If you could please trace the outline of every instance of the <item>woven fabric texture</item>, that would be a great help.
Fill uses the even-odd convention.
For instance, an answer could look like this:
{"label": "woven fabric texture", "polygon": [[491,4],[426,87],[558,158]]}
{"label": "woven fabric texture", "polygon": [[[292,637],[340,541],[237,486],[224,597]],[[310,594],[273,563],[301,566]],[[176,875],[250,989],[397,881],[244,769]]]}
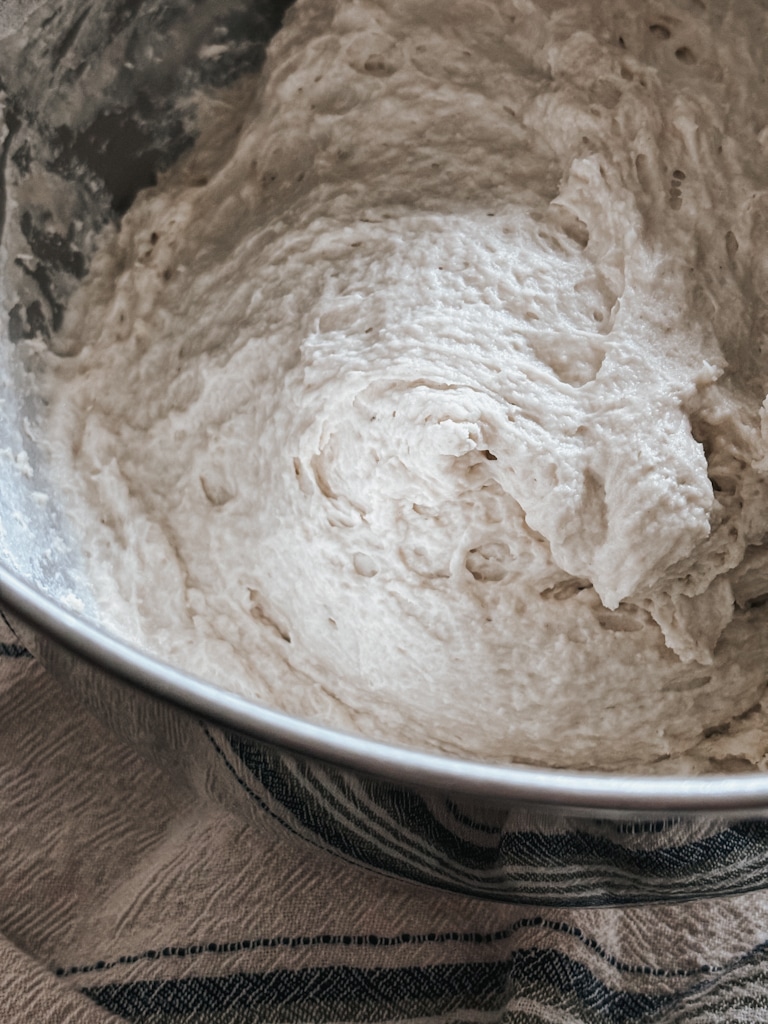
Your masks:
{"label": "woven fabric texture", "polygon": [[350,863],[257,816],[248,819],[151,763],[82,708],[0,624],[0,1022],[102,1022],[125,1020],[143,1024],[254,1024],[258,1022],[558,1022],[672,1023],[768,1021],[768,894],[762,893],[675,905],[567,909],[499,904],[388,878]]}

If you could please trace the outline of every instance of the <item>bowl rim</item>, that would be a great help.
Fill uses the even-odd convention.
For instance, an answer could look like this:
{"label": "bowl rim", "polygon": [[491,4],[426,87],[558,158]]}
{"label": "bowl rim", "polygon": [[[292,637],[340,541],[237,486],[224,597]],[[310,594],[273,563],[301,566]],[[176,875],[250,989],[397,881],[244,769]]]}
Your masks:
{"label": "bowl rim", "polygon": [[341,768],[410,788],[445,791],[490,802],[558,810],[577,815],[592,813],[657,817],[663,813],[685,814],[716,813],[728,817],[768,813],[768,773],[757,772],[695,776],[673,775],[634,775],[499,764],[464,759],[373,740],[293,716],[224,689],[169,664],[125,642],[69,610],[0,562],[0,602],[29,626],[95,667],[134,687],[249,738]]}

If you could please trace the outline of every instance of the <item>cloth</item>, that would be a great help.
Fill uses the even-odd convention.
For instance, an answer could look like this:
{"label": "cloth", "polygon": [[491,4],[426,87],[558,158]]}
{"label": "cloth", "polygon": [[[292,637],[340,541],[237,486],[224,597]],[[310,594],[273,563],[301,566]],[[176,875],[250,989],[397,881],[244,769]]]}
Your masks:
{"label": "cloth", "polygon": [[402,1021],[659,1024],[768,1021],[768,893],[759,893],[687,904],[568,910],[504,905],[403,882],[353,866],[292,836],[241,816],[150,762],[77,703],[60,681],[52,679],[0,622],[0,1023],[126,1021],[148,1024],[244,1024],[252,1022],[377,1022]]}

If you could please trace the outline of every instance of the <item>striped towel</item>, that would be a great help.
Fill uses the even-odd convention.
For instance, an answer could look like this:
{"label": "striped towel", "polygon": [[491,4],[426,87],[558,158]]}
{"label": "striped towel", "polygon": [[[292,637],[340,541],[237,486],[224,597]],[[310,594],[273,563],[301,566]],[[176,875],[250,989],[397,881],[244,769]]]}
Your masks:
{"label": "striped towel", "polygon": [[655,1024],[768,1021],[768,894],[760,893],[675,905],[567,909],[503,904],[402,881],[351,864],[328,844],[322,849],[277,823],[264,800],[250,818],[148,759],[85,710],[29,656],[13,634],[0,622],[0,1024],[131,1021],[141,1024],[252,1024],[256,1022],[475,1022]]}

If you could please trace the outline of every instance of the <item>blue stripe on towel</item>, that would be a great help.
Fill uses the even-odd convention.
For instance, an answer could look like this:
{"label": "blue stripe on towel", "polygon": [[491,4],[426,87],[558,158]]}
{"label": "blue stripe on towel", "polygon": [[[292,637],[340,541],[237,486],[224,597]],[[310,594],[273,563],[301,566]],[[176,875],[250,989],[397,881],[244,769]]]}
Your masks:
{"label": "blue stripe on towel", "polygon": [[[708,965],[673,968],[652,967],[641,963],[630,963],[617,957],[580,928],[561,920],[536,915],[519,919],[507,927],[490,932],[472,932],[450,931],[382,935],[376,934],[329,934],[260,936],[231,941],[169,946],[65,968],[58,968],[55,973],[59,977],[103,972],[140,962],[228,954],[269,949],[291,949],[341,946],[385,950],[401,947],[492,947],[527,933],[551,933],[567,937],[621,974],[663,978],[692,978],[711,975],[721,970]],[[760,954],[765,948],[759,945],[750,955]]]}
{"label": "blue stripe on towel", "polygon": [[[485,1012],[488,1020],[499,1019],[504,1007],[517,1000],[526,1000],[526,1021],[552,1020],[551,1007],[569,1011],[569,1019],[614,1024],[634,1024],[659,1013],[674,999],[670,995],[620,991],[604,984],[583,965],[556,950],[517,951],[508,960],[490,963],[461,963],[402,968],[362,968],[342,966],[237,974],[221,977],[192,977],[113,984],[83,989],[84,993],[104,1008],[136,1024],[177,1024],[192,1020],[215,1024],[282,1024],[286,1022],[377,1022],[435,1018],[442,1021],[462,1019],[456,1014]],[[540,1019],[535,1011],[536,1003],[550,1013]]]}

